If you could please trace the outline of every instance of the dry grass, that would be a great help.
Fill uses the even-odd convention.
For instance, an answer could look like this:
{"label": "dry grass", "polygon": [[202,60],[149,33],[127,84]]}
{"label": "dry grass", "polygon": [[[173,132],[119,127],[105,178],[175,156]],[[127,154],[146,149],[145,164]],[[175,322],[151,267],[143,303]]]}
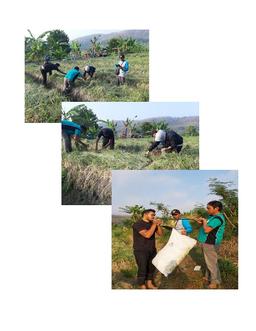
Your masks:
{"label": "dry grass", "polygon": [[[63,195],[62,204],[70,204],[70,199],[72,200],[72,204],[111,204],[111,174],[109,170],[104,170],[90,165],[85,167],[78,164],[75,164],[68,160],[67,159],[63,161],[63,175],[65,178],[65,186],[63,189]],[[67,191],[69,192],[67,195]]]}

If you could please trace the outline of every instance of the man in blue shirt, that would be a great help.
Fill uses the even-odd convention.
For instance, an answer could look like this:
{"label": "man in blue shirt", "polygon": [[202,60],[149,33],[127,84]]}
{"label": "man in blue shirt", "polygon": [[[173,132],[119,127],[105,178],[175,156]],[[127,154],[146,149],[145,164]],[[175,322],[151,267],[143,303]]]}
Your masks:
{"label": "man in blue shirt", "polygon": [[84,126],[71,121],[66,120],[62,120],[61,122],[62,126],[62,137],[64,142],[64,146],[65,152],[69,153],[72,152],[72,145],[71,138],[73,138],[76,144],[80,144],[87,148],[87,145],[83,143],[80,139],[81,135],[83,131],[86,132],[87,128]]}
{"label": "man in blue shirt", "polygon": [[218,252],[219,246],[222,242],[225,229],[225,216],[221,213],[223,208],[222,203],[216,200],[208,202],[207,207],[207,211],[209,215],[208,219],[203,218],[199,218],[198,223],[201,225],[198,236],[198,240],[201,246],[203,253],[206,265],[206,272],[204,280],[208,282],[208,289],[214,289],[218,288],[221,283],[221,277],[219,268],[218,263]]}
{"label": "man in blue shirt", "polygon": [[72,87],[74,83],[77,78],[82,78],[83,76],[83,75],[80,71],[79,67],[77,66],[67,72],[64,78],[64,82],[63,89],[64,92],[68,90]]}

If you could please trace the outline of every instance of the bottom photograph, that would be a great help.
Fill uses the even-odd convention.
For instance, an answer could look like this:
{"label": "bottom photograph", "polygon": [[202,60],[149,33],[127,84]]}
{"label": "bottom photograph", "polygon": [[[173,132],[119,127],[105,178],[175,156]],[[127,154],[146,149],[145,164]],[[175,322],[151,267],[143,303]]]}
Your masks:
{"label": "bottom photograph", "polygon": [[238,172],[234,170],[128,170],[114,170],[112,174],[112,289],[228,289],[238,289]]}

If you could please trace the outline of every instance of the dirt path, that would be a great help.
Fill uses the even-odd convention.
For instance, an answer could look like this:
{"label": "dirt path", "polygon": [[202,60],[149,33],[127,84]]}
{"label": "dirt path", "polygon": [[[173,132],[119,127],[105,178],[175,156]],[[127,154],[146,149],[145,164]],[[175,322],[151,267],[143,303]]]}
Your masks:
{"label": "dirt path", "polygon": [[199,271],[194,271],[194,268],[197,264],[193,259],[190,253],[175,270],[167,277],[158,272],[156,278],[156,282],[160,289],[201,289],[205,288],[202,279],[203,275],[201,270]]}

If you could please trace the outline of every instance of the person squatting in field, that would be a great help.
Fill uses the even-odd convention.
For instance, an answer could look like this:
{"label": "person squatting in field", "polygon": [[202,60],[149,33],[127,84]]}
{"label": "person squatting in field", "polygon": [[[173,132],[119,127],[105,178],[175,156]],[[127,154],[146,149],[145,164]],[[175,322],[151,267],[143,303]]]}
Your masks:
{"label": "person squatting in field", "polygon": [[120,58],[120,60],[118,64],[116,64],[116,68],[117,82],[117,86],[122,85],[124,84],[126,79],[125,78],[128,73],[129,69],[129,64],[127,60],[125,60],[125,55],[123,54],[121,54],[119,58]]}
{"label": "person squatting in field", "polygon": [[185,235],[189,235],[192,231],[193,230],[189,220],[187,218],[181,217],[181,212],[177,209],[173,209],[171,212],[171,214],[175,220],[176,222],[174,227],[180,234]]}
{"label": "person squatting in field", "polygon": [[64,148],[65,152],[69,153],[72,152],[72,140],[70,139],[74,139],[76,145],[79,144],[83,145],[86,149],[87,147],[87,145],[85,144],[80,140],[82,132],[86,132],[87,130],[88,129],[84,126],[71,121],[66,120],[62,120],[61,122],[62,126],[62,136],[64,144]]}
{"label": "person squatting in field", "polygon": [[183,137],[182,137],[174,131],[172,130],[164,131],[166,130],[154,130],[152,133],[153,138],[154,136],[154,141],[150,146],[147,153],[145,153],[149,156],[150,152],[156,151],[163,152],[174,152],[178,153],[181,151],[183,144]]}
{"label": "person squatting in field", "polygon": [[56,70],[57,71],[64,75],[66,75],[66,73],[61,71],[59,68],[61,64],[57,63],[54,64],[50,62],[50,58],[46,56],[44,64],[40,67],[40,69],[43,79],[43,85],[46,86],[47,84],[47,74],[52,75],[52,71]]}
{"label": "person squatting in field", "polygon": [[198,238],[204,257],[206,265],[206,271],[204,281],[207,282],[209,289],[214,289],[218,288],[221,283],[221,277],[219,268],[218,263],[218,253],[219,247],[222,241],[225,230],[225,217],[222,212],[223,207],[221,202],[216,200],[208,202],[207,209],[206,207],[209,217],[206,219],[202,217],[198,219],[198,222],[201,226],[199,230]]}
{"label": "person squatting in field", "polygon": [[115,143],[115,138],[113,130],[109,128],[102,128],[99,132],[97,137],[96,142],[95,150],[98,151],[98,145],[99,141],[101,138],[102,136],[102,148],[105,149],[109,147],[109,149],[114,149]]}
{"label": "person squatting in field", "polygon": [[140,289],[157,289],[154,283],[154,274],[156,269],[152,262],[153,258],[156,256],[157,252],[156,253],[155,235],[161,236],[163,235],[163,231],[161,227],[162,221],[156,218],[156,213],[154,209],[148,209],[143,211],[141,220],[139,220],[133,224],[133,247],[135,259],[138,267],[137,278],[137,283]]}
{"label": "person squatting in field", "polygon": [[73,87],[74,83],[77,78],[82,78],[83,80],[83,75],[80,71],[80,68],[77,66],[75,66],[75,67],[68,71],[65,76],[64,78],[63,91],[64,92],[65,92]]}
{"label": "person squatting in field", "polygon": [[96,68],[93,66],[87,65],[86,67],[85,65],[83,76],[84,79],[86,80],[88,77],[93,78],[94,75],[96,71]]}

